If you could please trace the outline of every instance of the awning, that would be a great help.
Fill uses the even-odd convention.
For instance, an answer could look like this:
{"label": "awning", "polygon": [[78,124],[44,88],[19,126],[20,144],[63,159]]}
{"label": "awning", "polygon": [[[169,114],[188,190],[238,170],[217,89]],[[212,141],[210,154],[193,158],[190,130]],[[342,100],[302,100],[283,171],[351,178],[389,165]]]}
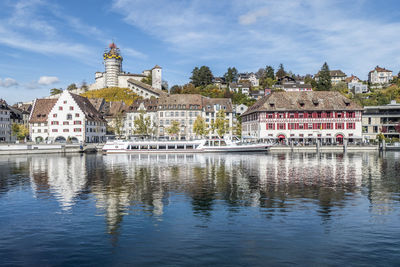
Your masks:
{"label": "awning", "polygon": [[278,138],[280,139],[284,139],[287,138],[283,135],[279,135]]}
{"label": "awning", "polygon": [[343,139],[343,135],[339,134],[335,136],[337,137],[335,138],[339,138]]}

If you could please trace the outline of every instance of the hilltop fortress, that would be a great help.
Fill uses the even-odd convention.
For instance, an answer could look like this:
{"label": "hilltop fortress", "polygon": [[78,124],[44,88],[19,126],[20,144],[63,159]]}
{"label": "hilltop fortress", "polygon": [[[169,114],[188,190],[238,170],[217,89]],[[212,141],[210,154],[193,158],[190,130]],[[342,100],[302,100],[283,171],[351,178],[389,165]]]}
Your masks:
{"label": "hilltop fortress", "polygon": [[[117,47],[115,43],[111,43],[105,51],[103,55],[103,61],[105,68],[105,72],[95,72],[95,82],[89,86],[89,90],[95,90],[103,88],[112,87],[130,88],[136,93],[144,98],[149,98],[152,96],[157,97],[166,93],[162,89],[162,68],[157,65],[150,70],[145,70],[140,74],[135,74],[123,71],[122,66],[123,58],[118,47]],[[146,78],[150,76],[152,77],[152,84],[151,86],[145,83],[141,82],[143,78]]]}

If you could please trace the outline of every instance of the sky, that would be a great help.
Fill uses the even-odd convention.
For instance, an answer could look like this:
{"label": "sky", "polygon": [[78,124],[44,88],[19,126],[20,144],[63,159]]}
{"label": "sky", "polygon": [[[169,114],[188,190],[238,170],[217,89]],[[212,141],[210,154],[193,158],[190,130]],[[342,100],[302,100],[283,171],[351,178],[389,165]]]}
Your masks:
{"label": "sky", "polygon": [[269,64],[276,69],[281,62],[287,71],[302,75],[317,73],[325,61],[331,69],[340,69],[348,75],[356,75],[362,79],[367,79],[368,72],[377,65],[392,70],[396,75],[399,71],[400,53],[400,9],[396,0],[236,0],[202,0],[194,1],[172,0],[70,0],[66,1],[36,0],[1,0],[0,5],[0,97],[12,104],[19,101],[27,101],[49,95],[50,88],[65,88],[72,83],[93,83],[95,71],[103,71],[102,54],[110,42],[114,41],[120,49],[124,59],[123,68],[126,72],[139,73],[156,65],[163,67],[163,79],[171,85],[188,83],[194,66],[208,65],[215,76],[222,76],[228,67],[235,67],[241,72],[255,72]]}

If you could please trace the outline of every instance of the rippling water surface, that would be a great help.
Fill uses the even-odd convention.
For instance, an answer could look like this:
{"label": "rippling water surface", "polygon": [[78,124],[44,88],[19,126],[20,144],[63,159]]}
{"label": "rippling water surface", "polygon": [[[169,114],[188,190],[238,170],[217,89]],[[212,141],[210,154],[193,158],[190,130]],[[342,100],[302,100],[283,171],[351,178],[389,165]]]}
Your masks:
{"label": "rippling water surface", "polygon": [[388,152],[382,156],[377,153],[320,154],[302,153],[243,155],[224,154],[152,155],[45,155],[0,157],[0,265],[116,265],[216,265],[220,266],[277,265],[361,265],[400,266],[400,152]]}

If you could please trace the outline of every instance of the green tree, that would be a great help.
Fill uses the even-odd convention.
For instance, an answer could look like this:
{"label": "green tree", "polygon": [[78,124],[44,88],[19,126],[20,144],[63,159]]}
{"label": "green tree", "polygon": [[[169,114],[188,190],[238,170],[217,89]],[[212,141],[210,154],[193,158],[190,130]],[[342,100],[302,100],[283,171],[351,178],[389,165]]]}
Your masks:
{"label": "green tree", "polygon": [[77,89],[77,87],[75,83],[71,83],[73,84],[68,85],[67,90],[69,91]]}
{"label": "green tree", "polygon": [[194,122],[193,126],[193,130],[197,137],[198,136],[202,137],[206,135],[207,135],[208,132],[207,125],[203,117],[199,116],[198,116]]}
{"label": "green tree", "polygon": [[13,123],[12,126],[12,135],[16,137],[18,140],[22,140],[29,136],[29,129],[23,125],[17,124],[18,123]]}
{"label": "green tree", "polygon": [[286,72],[285,72],[283,64],[281,63],[279,66],[279,68],[277,72],[276,73],[276,78],[278,79],[284,77],[286,74]]}
{"label": "green tree", "polygon": [[116,116],[114,122],[114,134],[118,136],[116,137],[121,137],[123,129],[123,115],[120,111]]}
{"label": "green tree", "polygon": [[53,95],[61,94],[63,91],[60,87],[60,89],[56,88],[54,88],[50,90],[50,94]]}
{"label": "green tree", "polygon": [[152,86],[152,74],[150,71],[150,75],[149,75],[141,80],[141,82],[142,82],[151,86]]}
{"label": "green tree", "polygon": [[224,75],[224,77],[227,83],[231,83],[231,82],[235,81],[238,74],[238,72],[236,68],[234,67],[229,67],[227,71]]}
{"label": "green tree", "polygon": [[155,125],[152,125],[151,120],[149,116],[145,116],[145,112],[143,111],[141,111],[139,115],[134,121],[134,133],[138,135],[148,136],[152,136],[153,135],[155,131],[155,127],[152,127]]}
{"label": "green tree", "polygon": [[[269,78],[273,80],[275,80],[274,69],[273,67],[268,65],[267,67],[266,65],[265,72],[265,78]],[[283,66],[282,67],[283,69]]]}
{"label": "green tree", "polygon": [[331,77],[329,67],[327,63],[325,62],[322,67],[320,71],[318,76],[317,89],[319,91],[328,91],[332,89]]}
{"label": "green tree", "polygon": [[170,90],[170,94],[178,94],[182,93],[182,87],[178,85],[175,85],[171,87]]}
{"label": "green tree", "polygon": [[229,122],[226,118],[226,116],[224,110],[223,111],[222,109],[217,112],[216,120],[212,123],[212,127],[214,131],[215,132],[216,132],[218,136],[222,138],[223,137],[225,133],[229,131]]}
{"label": "green tree", "polygon": [[85,92],[88,91],[89,88],[86,82],[87,81],[83,81],[81,86],[81,90],[82,88]]}
{"label": "green tree", "polygon": [[171,126],[166,129],[167,133],[171,136],[174,136],[176,139],[176,137],[178,134],[180,130],[180,125],[179,121],[174,120],[171,122]]}
{"label": "green tree", "polygon": [[190,78],[192,82],[195,87],[202,86],[206,86],[210,84],[212,84],[213,76],[213,75],[209,67],[205,66],[201,66],[200,68],[196,67],[193,69],[191,78]]}

